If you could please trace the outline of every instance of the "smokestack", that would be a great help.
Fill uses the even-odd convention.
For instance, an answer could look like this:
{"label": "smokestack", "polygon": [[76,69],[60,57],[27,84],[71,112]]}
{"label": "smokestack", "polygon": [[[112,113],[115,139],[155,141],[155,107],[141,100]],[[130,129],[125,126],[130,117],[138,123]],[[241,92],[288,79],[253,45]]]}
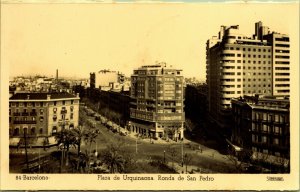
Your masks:
{"label": "smokestack", "polygon": [[56,69],[56,83],[58,83],[58,69]]}

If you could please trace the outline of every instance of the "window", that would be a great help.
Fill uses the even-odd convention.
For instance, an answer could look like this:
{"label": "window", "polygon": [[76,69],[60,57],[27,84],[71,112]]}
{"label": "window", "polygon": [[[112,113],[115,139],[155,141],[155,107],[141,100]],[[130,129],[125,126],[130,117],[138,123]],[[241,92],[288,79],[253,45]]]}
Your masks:
{"label": "window", "polygon": [[39,134],[43,134],[43,128],[40,128],[39,130]]}
{"label": "window", "polygon": [[266,136],[262,136],[262,141],[263,143],[267,143],[267,137]]}
{"label": "window", "polygon": [[62,105],[65,105],[65,101],[64,102],[63,100]]}
{"label": "window", "polygon": [[36,133],[35,128],[36,127],[32,127],[31,130],[31,134],[34,135]]}
{"label": "window", "polygon": [[57,102],[55,100],[54,102],[54,106],[56,106]]}
{"label": "window", "polygon": [[45,117],[40,117],[40,122],[43,122],[44,118]]}
{"label": "window", "polygon": [[279,134],[280,132],[280,128],[277,126],[274,127],[274,132],[275,134]]}
{"label": "window", "polygon": [[15,128],[14,131],[13,135],[18,136],[20,133],[19,128]]}
{"label": "window", "polygon": [[52,131],[52,133],[57,133],[57,127],[55,126],[53,126]]}

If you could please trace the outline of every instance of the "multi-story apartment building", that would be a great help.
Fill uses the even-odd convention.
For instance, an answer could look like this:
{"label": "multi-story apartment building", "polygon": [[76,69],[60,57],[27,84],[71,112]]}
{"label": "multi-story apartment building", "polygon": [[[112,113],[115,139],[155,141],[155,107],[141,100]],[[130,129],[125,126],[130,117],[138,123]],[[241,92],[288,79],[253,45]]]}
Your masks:
{"label": "multi-story apartment building", "polygon": [[68,93],[58,92],[56,93],[18,93],[12,96],[9,100],[9,132],[11,138],[15,137],[19,138],[24,136],[25,133],[29,137],[37,138],[38,137],[48,137],[54,135],[63,129],[73,128],[78,126],[79,118],[79,94],[73,95]]}
{"label": "multi-story apartment building", "polygon": [[290,102],[286,99],[267,98],[263,98],[248,96],[243,97],[245,98],[232,99],[232,110],[234,118],[234,123],[231,140],[234,144],[254,152],[256,158],[261,154],[265,155],[265,161],[275,160],[274,164],[284,163],[284,161],[278,161],[279,159],[273,157],[278,157],[289,160],[290,154]]}
{"label": "multi-story apartment building", "polygon": [[[206,49],[207,59],[206,67],[207,69],[207,82],[209,90],[208,95],[209,107],[209,111],[212,117],[219,122],[219,126],[225,126],[229,124],[228,120],[231,110],[231,98],[234,98],[246,95],[262,94],[263,95],[276,95],[289,96],[289,51],[286,50],[289,45],[287,41],[289,40],[287,36],[274,33],[270,34],[269,29],[263,26],[261,22],[255,23],[255,35],[248,37],[239,32],[239,26],[230,26],[228,27],[222,26],[218,37],[215,36],[207,41]],[[280,40],[281,43],[276,42],[275,39]],[[281,39],[277,36],[282,36]]]}
{"label": "multi-story apartment building", "polygon": [[280,96],[289,96],[290,92],[290,49],[289,36],[282,34],[273,32],[273,33],[264,36],[263,38],[267,40],[272,46],[272,76],[273,81],[272,85],[273,95]]}
{"label": "multi-story apartment building", "polygon": [[130,110],[131,124],[131,131],[151,137],[168,137],[174,139],[179,139],[183,138],[183,133],[185,117],[184,112],[184,103],[183,84],[184,79],[180,70],[169,67],[167,67],[165,63],[159,63],[159,64],[143,66],[134,71],[133,75],[131,77],[131,95],[132,101]]}

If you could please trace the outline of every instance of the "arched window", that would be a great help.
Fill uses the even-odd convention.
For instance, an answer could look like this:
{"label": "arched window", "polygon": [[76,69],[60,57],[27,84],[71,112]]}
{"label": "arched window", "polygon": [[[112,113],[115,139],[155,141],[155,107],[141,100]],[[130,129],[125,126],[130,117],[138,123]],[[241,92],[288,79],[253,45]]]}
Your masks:
{"label": "arched window", "polygon": [[74,128],[74,124],[72,122],[69,126],[70,129],[73,129]]}
{"label": "arched window", "polygon": [[23,128],[23,133],[27,135],[28,133],[28,128]]}
{"label": "arched window", "polygon": [[15,128],[14,131],[14,136],[18,136],[20,133],[19,132],[19,128]]}
{"label": "arched window", "polygon": [[36,127],[32,127],[31,130],[31,134],[34,135],[36,133],[35,128]]}

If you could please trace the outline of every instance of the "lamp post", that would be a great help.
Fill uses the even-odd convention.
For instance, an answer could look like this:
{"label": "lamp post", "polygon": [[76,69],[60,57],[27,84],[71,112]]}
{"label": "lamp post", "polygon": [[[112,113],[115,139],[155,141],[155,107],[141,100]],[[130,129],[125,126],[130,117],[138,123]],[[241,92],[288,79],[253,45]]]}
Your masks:
{"label": "lamp post", "polygon": [[27,149],[27,138],[26,140],[27,136],[26,134],[27,134],[25,130],[23,129],[24,134],[25,148],[25,153],[26,161],[27,171],[29,168],[28,158]]}
{"label": "lamp post", "polygon": [[138,151],[137,147],[137,144],[138,136],[136,138],[136,155]]}
{"label": "lamp post", "polygon": [[182,159],[182,163],[181,161],[182,168],[183,166],[183,138],[181,141],[181,145]]}

